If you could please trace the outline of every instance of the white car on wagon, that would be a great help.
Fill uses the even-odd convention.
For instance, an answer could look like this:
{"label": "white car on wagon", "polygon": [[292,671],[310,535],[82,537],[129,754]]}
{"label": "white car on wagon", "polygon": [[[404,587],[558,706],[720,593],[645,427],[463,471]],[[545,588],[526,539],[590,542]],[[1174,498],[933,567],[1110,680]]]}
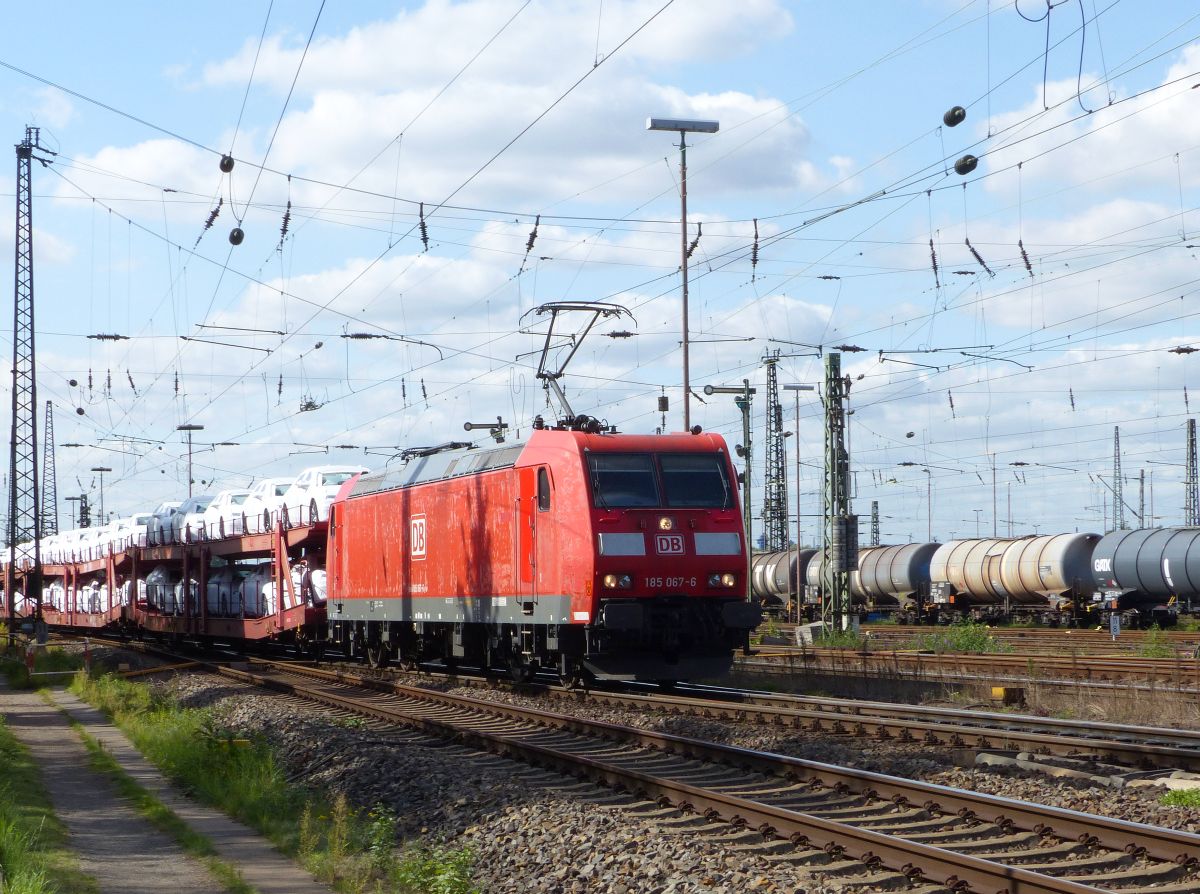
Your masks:
{"label": "white car on wagon", "polygon": [[327,519],[329,507],[342,485],[356,475],[367,472],[366,468],[359,466],[341,466],[327,465],[312,467],[301,472],[283,497],[283,503],[289,525],[311,524],[316,521]]}
{"label": "white car on wagon", "polygon": [[226,489],[218,492],[203,512],[204,538],[210,540],[243,534],[243,506],[250,492],[248,489]]}
{"label": "white car on wagon", "polygon": [[248,533],[269,532],[279,518],[284,496],[295,480],[295,477],[274,477],[260,480],[251,486],[249,495],[244,503],[242,508],[245,515]]}

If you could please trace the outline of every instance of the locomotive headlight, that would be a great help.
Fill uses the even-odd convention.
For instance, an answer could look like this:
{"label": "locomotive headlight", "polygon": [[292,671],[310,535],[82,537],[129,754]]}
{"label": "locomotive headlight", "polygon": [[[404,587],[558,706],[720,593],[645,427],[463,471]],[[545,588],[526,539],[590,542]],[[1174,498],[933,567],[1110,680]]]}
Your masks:
{"label": "locomotive headlight", "polygon": [[669,517],[663,516],[658,521],[658,526],[661,531],[669,531],[673,529],[674,525],[673,520]]}
{"label": "locomotive headlight", "polygon": [[603,575],[602,581],[603,586],[607,589],[630,589],[633,584],[633,579],[631,575],[627,574],[610,574]]}
{"label": "locomotive headlight", "polygon": [[731,573],[724,573],[721,577],[721,583],[724,587],[731,588],[736,586],[737,582],[736,574]]}
{"label": "locomotive headlight", "polygon": [[717,587],[721,586],[721,574],[713,573],[708,576],[708,587]]}

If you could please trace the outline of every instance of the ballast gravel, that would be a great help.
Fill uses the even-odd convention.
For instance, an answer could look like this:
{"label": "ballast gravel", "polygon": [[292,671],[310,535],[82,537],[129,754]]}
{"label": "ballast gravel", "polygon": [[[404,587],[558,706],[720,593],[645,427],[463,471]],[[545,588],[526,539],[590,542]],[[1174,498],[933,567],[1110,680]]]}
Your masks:
{"label": "ballast gravel", "polygon": [[[484,892],[588,892],[594,894],[683,894],[733,891],[822,893],[842,890],[842,880],[814,874],[806,867],[778,860],[724,824],[710,824],[587,784],[405,730],[359,720],[308,704],[259,693],[252,689],[197,673],[157,683],[186,707],[213,707],[218,723],[234,734],[261,734],[280,751],[291,781],[332,789],[363,809],[383,804],[398,815],[400,839],[469,846],[476,856],[475,879]],[[816,734],[593,705],[583,701],[564,704],[504,690],[454,689],[433,681],[430,688],[720,742],[1173,828],[1200,832],[1200,810],[1160,805],[1158,789],[1109,789],[1078,780],[1033,776],[1008,767],[956,767],[947,748]]]}

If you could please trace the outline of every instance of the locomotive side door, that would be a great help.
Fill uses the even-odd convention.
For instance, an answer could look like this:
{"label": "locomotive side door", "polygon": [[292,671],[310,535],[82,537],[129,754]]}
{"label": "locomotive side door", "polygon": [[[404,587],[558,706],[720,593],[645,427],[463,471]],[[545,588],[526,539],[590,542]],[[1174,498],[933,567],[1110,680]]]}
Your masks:
{"label": "locomotive side door", "polygon": [[517,519],[517,538],[518,593],[523,599],[535,601],[542,593],[557,592],[556,572],[558,565],[554,552],[556,539],[554,526],[550,523],[552,508],[552,488],[548,467],[520,468],[520,491]]}
{"label": "locomotive side door", "polygon": [[516,525],[517,570],[516,591],[521,600],[535,600],[537,595],[536,579],[537,551],[537,469],[533,468],[519,468],[519,493],[517,502]]}

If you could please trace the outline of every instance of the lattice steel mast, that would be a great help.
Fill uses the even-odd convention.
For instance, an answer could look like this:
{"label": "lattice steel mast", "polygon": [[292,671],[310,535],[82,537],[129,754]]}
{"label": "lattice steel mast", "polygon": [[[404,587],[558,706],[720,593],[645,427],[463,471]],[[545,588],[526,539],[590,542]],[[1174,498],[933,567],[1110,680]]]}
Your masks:
{"label": "lattice steel mast", "polygon": [[26,126],[24,142],[16,145],[17,167],[15,249],[15,285],[12,380],[12,423],[10,444],[9,509],[8,529],[9,569],[6,591],[9,597],[10,634],[15,620],[15,601],[13,571],[17,564],[18,544],[31,543],[30,554],[21,558],[32,563],[26,579],[25,598],[34,600],[34,617],[41,619],[41,573],[36,406],[32,199],[31,166],[34,149],[43,150],[38,141],[40,129]]}
{"label": "lattice steel mast", "polygon": [[826,356],[824,392],[825,412],[824,521],[821,618],[828,629],[842,631],[849,625],[850,599],[850,572],[857,568],[858,534],[856,517],[850,513],[849,491],[849,460],[845,445],[845,414],[844,401],[849,389],[849,381],[841,376],[839,352],[832,352]]}
{"label": "lattice steel mast", "polygon": [[41,505],[40,529],[43,538],[58,534],[58,520],[55,459],[55,443],[53,421],[53,403],[46,400],[43,445]]}
{"label": "lattice steel mast", "polygon": [[786,454],[783,430],[783,420],[776,369],[780,353],[777,349],[766,354],[763,359],[767,372],[766,399],[765,472],[763,517],[765,549],[769,551],[781,551],[789,548],[788,523]]}
{"label": "lattice steel mast", "polygon": [[1126,529],[1123,494],[1120,446],[1119,435],[1119,426],[1114,426],[1113,489],[1113,530],[1120,530]]}
{"label": "lattice steel mast", "polygon": [[1185,526],[1193,527],[1200,526],[1200,473],[1198,475],[1196,421],[1193,417],[1187,420],[1185,496]]}

